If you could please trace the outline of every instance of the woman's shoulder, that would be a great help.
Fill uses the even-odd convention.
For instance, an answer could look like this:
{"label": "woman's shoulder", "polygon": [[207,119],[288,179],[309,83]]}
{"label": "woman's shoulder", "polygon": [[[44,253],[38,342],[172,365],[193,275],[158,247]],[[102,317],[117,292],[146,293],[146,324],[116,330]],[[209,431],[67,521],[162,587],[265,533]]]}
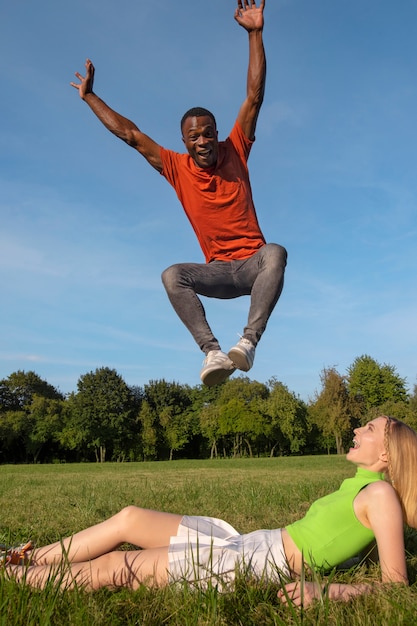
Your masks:
{"label": "woman's shoulder", "polygon": [[396,492],[392,485],[388,482],[383,480],[378,480],[367,485],[358,493],[354,500],[354,507],[355,513],[361,523],[367,527],[372,527],[371,523],[372,513],[376,511],[384,516],[387,514],[391,514],[395,515],[396,510],[401,515],[401,506]]}
{"label": "woman's shoulder", "polygon": [[384,480],[378,480],[366,485],[358,494],[355,500],[361,501],[362,500],[367,503],[377,502],[378,503],[390,503],[394,500],[398,501],[398,497],[396,491],[390,483]]}
{"label": "woman's shoulder", "polygon": [[385,480],[381,479],[368,484],[361,491],[361,493],[364,492],[369,495],[371,494],[376,496],[381,495],[386,496],[390,494],[396,496],[395,490],[391,483]]}

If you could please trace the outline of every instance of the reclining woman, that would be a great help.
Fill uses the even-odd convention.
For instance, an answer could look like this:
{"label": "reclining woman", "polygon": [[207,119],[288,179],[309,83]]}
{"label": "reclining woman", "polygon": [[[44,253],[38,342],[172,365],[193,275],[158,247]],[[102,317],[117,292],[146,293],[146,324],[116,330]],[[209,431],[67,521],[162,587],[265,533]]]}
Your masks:
{"label": "reclining woman", "polygon": [[[256,531],[242,535],[226,522],[215,518],[172,514],[128,506],[109,519],[54,544],[34,549],[29,543],[21,552],[9,551],[7,570],[10,576],[41,589],[58,570],[57,583],[65,588],[80,584],[89,590],[124,587],[134,589],[143,584],[161,586],[177,581],[187,581],[193,585],[206,585],[209,580],[227,588],[232,585],[237,569],[242,568],[248,575],[279,583],[278,597],[283,601],[306,606],[324,592],[318,582],[300,582],[300,575],[306,566],[309,570],[328,571],[352,557],[376,540],[383,582],[408,584],[404,543],[403,524],[417,528],[417,433],[401,421],[385,416],[380,416],[354,431],[353,445],[346,456],[357,468],[355,477],[344,480],[339,490],[315,501],[303,518],[281,529]],[[330,599],[344,600],[373,591],[372,583],[342,584],[331,582],[325,590]],[[139,550],[117,550],[124,543],[140,546]]]}

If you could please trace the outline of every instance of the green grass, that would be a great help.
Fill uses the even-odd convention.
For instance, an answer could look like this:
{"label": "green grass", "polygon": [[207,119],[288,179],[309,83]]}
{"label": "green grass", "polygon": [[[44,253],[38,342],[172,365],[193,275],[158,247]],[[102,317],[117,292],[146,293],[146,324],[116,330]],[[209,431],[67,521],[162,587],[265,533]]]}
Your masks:
{"label": "green grass", "polygon": [[[345,477],[352,476],[355,468],[342,457],[318,456],[265,459],[235,459],[92,465],[88,464],[20,466],[0,466],[0,541],[19,542],[30,538],[40,546],[100,521],[129,504],[180,513],[208,515],[224,518],[242,532],[263,528],[281,527],[302,515],[313,500],[337,488]],[[180,586],[156,590],[142,588],[133,593],[127,590],[86,593],[80,590],[61,592],[52,585],[41,591],[16,584],[0,573],[0,626],[23,625],[124,625],[157,626],[165,624],[182,626],[225,625],[255,626],[290,624],[331,624],[366,625],[417,624],[417,584],[416,533],[407,532],[407,542],[411,587],[380,589],[371,595],[356,599],[347,604],[325,601],[316,603],[304,612],[281,606],[276,599],[277,588],[239,579],[234,593],[218,594],[214,588],[203,592]],[[364,567],[357,570],[335,574],[339,581],[361,581],[365,577],[378,575],[376,566],[368,572]]]}

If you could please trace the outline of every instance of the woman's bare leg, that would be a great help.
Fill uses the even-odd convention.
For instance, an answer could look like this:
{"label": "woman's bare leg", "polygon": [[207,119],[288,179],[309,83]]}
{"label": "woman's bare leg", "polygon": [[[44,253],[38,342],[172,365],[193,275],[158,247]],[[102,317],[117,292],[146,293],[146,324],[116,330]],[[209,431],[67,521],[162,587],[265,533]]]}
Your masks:
{"label": "woman's bare leg", "polygon": [[7,566],[11,577],[19,581],[25,581],[28,585],[39,588],[44,588],[49,580],[64,589],[80,586],[89,591],[104,587],[113,588],[124,587],[135,590],[142,583],[152,586],[162,586],[168,583],[168,546],[134,551],[113,551],[87,562],[66,563],[64,559],[59,564],[19,566]]}
{"label": "woman's bare leg", "polygon": [[61,541],[33,550],[31,556],[32,562],[36,565],[46,565],[59,562],[64,558],[73,563],[89,561],[114,550],[124,543],[130,543],[141,548],[147,549],[168,546],[170,537],[176,535],[182,516],[145,509],[134,506],[127,506],[118,513],[105,521],[75,534]]}

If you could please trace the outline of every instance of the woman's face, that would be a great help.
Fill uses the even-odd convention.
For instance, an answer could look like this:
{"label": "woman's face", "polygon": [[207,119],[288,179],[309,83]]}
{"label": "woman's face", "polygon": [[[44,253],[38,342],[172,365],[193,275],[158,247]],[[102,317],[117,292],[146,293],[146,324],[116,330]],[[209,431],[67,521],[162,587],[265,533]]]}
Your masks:
{"label": "woman's face", "polygon": [[385,417],[380,416],[370,421],[364,426],[354,430],[353,446],[350,448],[346,458],[357,465],[375,471],[384,471],[387,467],[387,454],[385,448],[384,441],[385,429],[387,421]]}

